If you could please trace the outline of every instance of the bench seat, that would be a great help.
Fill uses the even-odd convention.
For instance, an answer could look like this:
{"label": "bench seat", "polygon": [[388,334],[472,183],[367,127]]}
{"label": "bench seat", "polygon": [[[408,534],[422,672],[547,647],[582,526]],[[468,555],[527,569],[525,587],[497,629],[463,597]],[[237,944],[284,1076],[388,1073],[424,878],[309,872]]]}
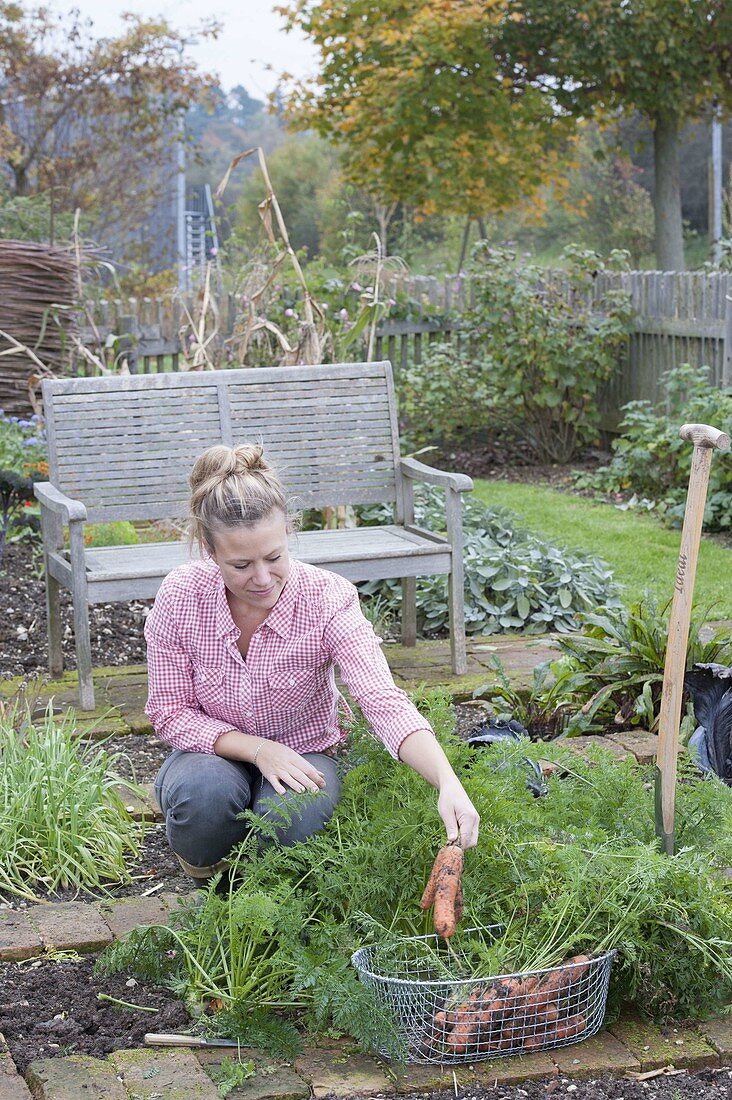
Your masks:
{"label": "bench seat", "polygon": [[[353,582],[393,578],[397,558],[399,576],[449,574],[451,566],[450,545],[444,537],[418,529],[387,525],[382,527],[366,527],[338,530],[296,532],[290,539],[290,556],[306,563],[325,567]],[[153,599],[162,580],[170,571],[197,556],[195,549],[192,555],[187,541],[91,548],[84,552],[89,605],[130,599]],[[51,575],[70,588],[72,570],[69,551],[54,552],[48,557]]]}

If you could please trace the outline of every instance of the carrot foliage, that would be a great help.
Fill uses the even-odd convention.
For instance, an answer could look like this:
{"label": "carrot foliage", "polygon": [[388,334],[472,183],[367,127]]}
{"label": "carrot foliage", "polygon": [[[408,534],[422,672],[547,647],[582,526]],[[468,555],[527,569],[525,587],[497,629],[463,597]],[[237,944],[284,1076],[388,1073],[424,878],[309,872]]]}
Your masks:
{"label": "carrot foliage", "polygon": [[[732,890],[723,871],[732,864],[732,792],[714,778],[703,779],[683,765],[678,794],[678,853],[673,859],[660,854],[654,836],[652,772],[598,749],[585,761],[558,742],[510,744],[476,752],[454,737],[454,718],[447,698],[438,692],[417,697],[482,816],[479,846],[465,853],[463,877],[465,915],[450,945],[463,977],[485,977],[553,966],[571,955],[617,949],[611,988],[611,1009],[623,1000],[635,1000],[659,1016],[699,1016],[717,1010],[732,997]],[[366,1047],[388,1042],[391,1031],[349,963],[351,951],[369,942],[384,945],[386,956],[399,937],[432,933],[431,915],[420,908],[420,898],[444,833],[436,811],[436,794],[418,775],[395,763],[362,726],[354,732],[342,798],[326,830],[289,850],[257,844],[257,818],[238,858],[235,884],[228,893],[207,892],[200,908],[183,907],[175,929],[138,931],[104,955],[102,966],[153,975],[183,993],[196,1012],[220,1001],[223,1010],[205,1019],[214,1028],[288,1053],[296,1048],[302,1030],[346,1032]],[[552,759],[562,767],[550,778],[547,797],[535,799],[526,787],[526,757]],[[503,924],[504,934],[465,936],[462,929]],[[396,945],[392,956],[396,977],[404,958]]]}

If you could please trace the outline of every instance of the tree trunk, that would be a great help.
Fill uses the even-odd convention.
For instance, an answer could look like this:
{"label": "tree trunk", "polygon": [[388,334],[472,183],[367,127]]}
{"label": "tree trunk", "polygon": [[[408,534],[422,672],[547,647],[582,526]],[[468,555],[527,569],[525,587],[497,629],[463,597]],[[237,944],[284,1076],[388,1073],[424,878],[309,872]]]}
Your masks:
{"label": "tree trunk", "polygon": [[659,269],[666,271],[684,271],[683,231],[679,163],[679,119],[676,113],[659,113],[654,120],[655,191],[654,198],[655,240],[656,262]]}

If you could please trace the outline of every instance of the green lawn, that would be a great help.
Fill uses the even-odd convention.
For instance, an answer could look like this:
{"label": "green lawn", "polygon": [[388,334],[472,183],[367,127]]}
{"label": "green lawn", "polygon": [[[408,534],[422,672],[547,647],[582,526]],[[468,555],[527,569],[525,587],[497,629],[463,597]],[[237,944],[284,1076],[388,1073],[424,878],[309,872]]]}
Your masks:
{"label": "green lawn", "polygon": [[[475,495],[487,504],[509,508],[519,516],[522,525],[557,545],[582,551],[604,559],[612,569],[627,603],[650,591],[662,605],[672,598],[681,531],[665,528],[649,515],[621,511],[611,506],[541,486],[476,479]],[[714,619],[732,618],[732,551],[708,539],[703,539],[696,577],[694,604],[701,609],[710,608],[709,618]]]}

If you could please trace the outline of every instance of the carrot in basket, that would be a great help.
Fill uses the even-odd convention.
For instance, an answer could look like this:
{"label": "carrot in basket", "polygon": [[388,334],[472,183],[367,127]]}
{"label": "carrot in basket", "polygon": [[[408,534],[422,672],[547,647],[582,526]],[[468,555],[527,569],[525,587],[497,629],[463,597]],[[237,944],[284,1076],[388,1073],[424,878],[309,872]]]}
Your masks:
{"label": "carrot in basket", "polygon": [[557,1026],[555,1031],[549,1032],[546,1037],[547,1040],[555,1041],[573,1038],[580,1034],[586,1028],[586,1021],[584,1015],[578,1014],[568,1018],[561,1024]]}
{"label": "carrot in basket", "polygon": [[540,989],[550,995],[551,999],[556,1000],[566,993],[569,987],[587,973],[592,959],[587,955],[579,955],[567,960],[566,964],[548,974],[541,983]]}

